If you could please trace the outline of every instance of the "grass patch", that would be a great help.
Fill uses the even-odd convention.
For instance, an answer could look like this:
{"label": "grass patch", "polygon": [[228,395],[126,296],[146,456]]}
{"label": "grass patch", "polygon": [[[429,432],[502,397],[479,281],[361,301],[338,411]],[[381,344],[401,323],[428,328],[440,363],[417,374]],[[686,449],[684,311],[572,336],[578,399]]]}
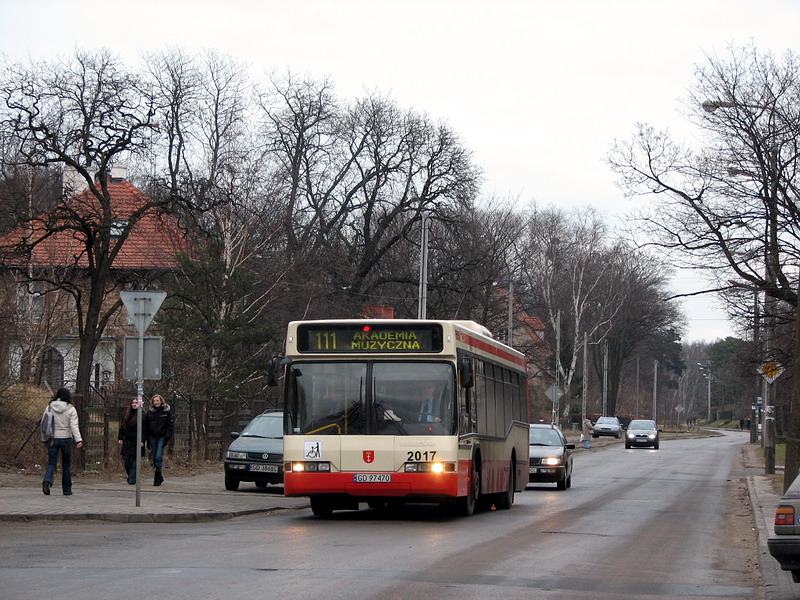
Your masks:
{"label": "grass patch", "polygon": [[43,453],[40,441],[38,427],[43,412],[51,396],[50,392],[39,387],[27,385],[15,385],[6,389],[0,396],[0,421],[3,425],[3,434],[0,438],[0,455],[3,463],[15,465],[46,462],[46,457]]}

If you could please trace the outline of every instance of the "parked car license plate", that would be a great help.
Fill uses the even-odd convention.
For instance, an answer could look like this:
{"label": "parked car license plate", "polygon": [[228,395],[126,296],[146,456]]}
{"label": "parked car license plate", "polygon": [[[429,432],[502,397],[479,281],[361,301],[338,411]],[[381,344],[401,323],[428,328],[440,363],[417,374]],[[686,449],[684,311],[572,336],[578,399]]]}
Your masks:
{"label": "parked car license plate", "polygon": [[259,472],[264,472],[277,473],[279,469],[277,465],[269,465],[252,464],[250,467],[250,471]]}
{"label": "parked car license plate", "polygon": [[354,476],[354,482],[359,483],[387,483],[391,482],[391,474],[385,473],[355,473]]}

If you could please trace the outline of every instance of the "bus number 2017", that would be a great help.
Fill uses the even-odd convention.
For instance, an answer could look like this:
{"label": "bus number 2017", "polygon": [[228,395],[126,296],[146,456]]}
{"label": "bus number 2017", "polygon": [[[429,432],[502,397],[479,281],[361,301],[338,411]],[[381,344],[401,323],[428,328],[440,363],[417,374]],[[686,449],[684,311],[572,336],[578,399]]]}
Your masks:
{"label": "bus number 2017", "polygon": [[407,451],[407,461],[432,461],[435,457],[436,451]]}

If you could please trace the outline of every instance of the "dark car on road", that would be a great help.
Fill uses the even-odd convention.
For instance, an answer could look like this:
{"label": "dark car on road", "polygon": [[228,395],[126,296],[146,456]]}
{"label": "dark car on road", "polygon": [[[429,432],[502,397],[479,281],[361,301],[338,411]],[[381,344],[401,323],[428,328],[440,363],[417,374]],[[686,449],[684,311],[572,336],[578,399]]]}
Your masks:
{"label": "dark car on road", "polygon": [[622,427],[618,417],[613,417],[603,416],[598,418],[593,428],[593,432],[592,437],[597,438],[600,436],[612,436],[618,439],[620,439],[622,435]]}
{"label": "dark car on road", "polygon": [[531,424],[529,435],[529,483],[554,482],[560,491],[570,487],[573,467],[572,451],[576,448],[574,443],[568,443],[561,430],[556,425],[546,424]]}
{"label": "dark car on road", "polygon": [[800,476],[792,483],[781,498],[776,510],[774,525],[774,535],[767,540],[769,552],[780,564],[782,570],[790,571],[794,582],[800,584]]}
{"label": "dark car on road", "polygon": [[224,461],[225,485],[227,490],[238,490],[240,482],[254,482],[257,487],[265,487],[269,484],[283,484],[283,412],[278,410],[268,410],[252,419],[241,432],[231,432],[231,437],[235,438],[229,447]]}
{"label": "dark car on road", "polygon": [[660,441],[659,436],[659,431],[654,420],[631,420],[625,434],[625,448],[638,447],[651,447],[655,449],[659,448]]}

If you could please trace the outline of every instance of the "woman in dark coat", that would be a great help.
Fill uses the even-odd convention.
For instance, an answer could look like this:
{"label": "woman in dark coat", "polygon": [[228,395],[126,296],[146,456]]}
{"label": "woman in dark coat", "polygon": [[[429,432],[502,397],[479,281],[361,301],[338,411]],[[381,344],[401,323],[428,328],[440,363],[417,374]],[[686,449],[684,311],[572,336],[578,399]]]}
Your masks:
{"label": "woman in dark coat", "polygon": [[145,439],[147,439],[151,453],[151,458],[155,469],[154,486],[159,486],[164,481],[162,471],[164,449],[172,437],[174,425],[172,413],[170,407],[161,396],[156,394],[151,398],[151,406],[144,418]]}
{"label": "woman in dark coat", "polygon": [[119,427],[118,440],[121,456],[122,454],[128,484],[136,484],[136,459],[137,437],[137,400],[135,397],[127,409]]}

